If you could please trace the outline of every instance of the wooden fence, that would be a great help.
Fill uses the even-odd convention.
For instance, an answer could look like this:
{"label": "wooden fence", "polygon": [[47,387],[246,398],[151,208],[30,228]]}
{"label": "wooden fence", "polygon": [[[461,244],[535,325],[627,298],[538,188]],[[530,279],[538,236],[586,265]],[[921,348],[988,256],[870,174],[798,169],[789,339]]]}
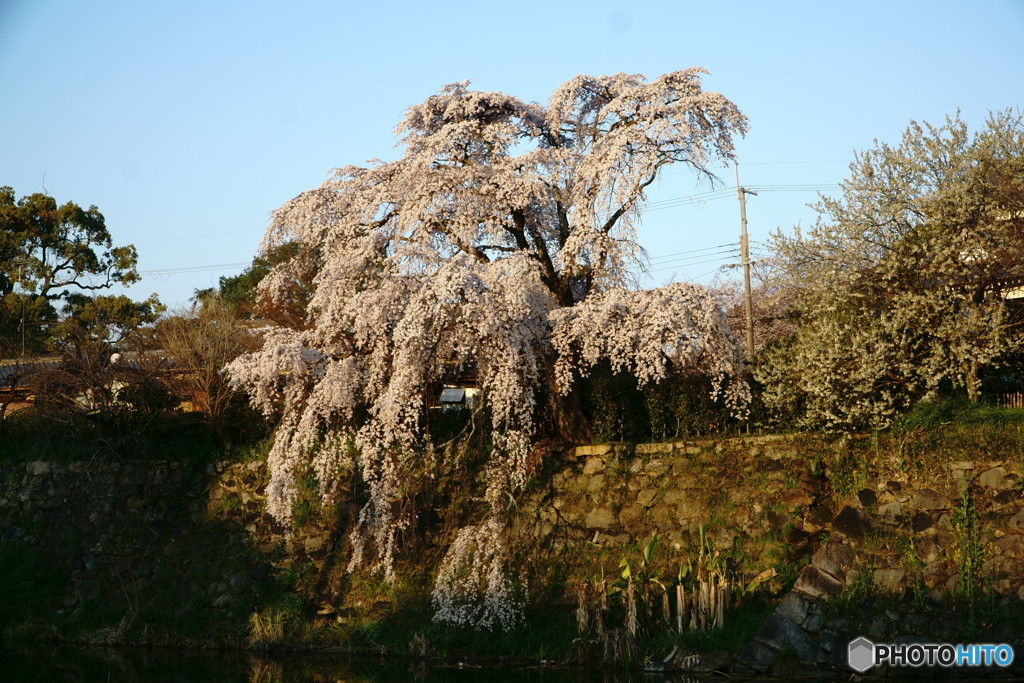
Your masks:
{"label": "wooden fence", "polygon": [[1024,393],[1020,392],[1015,392],[1013,393],[1004,393],[999,396],[999,405],[1003,408],[1020,408],[1024,407]]}

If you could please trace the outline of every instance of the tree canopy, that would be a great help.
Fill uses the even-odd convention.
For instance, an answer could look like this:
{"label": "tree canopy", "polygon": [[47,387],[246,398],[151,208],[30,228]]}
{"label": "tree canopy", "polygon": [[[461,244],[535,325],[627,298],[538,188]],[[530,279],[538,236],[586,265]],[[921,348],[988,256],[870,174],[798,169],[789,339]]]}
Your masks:
{"label": "tree canopy", "polygon": [[833,429],[882,428],[921,398],[935,397],[942,388],[961,389],[976,401],[981,369],[1001,364],[1021,346],[1021,311],[1007,301],[1007,294],[1024,283],[1024,129],[1020,114],[992,113],[983,130],[972,135],[959,117],[948,118],[943,126],[911,123],[897,146],[880,143],[855,157],[839,198],[823,198],[816,206],[820,218],[807,236],[776,234],[772,244],[778,256],[773,275],[775,287],[787,301],[793,333],[773,345],[761,360],[759,378],[765,386],[765,401],[779,412],[789,412],[805,427]]}
{"label": "tree canopy", "polygon": [[286,242],[270,247],[255,257],[250,266],[236,276],[221,276],[216,290],[212,288],[196,290],[195,301],[202,303],[215,298],[215,305],[225,306],[242,318],[267,320],[286,327],[299,328],[305,325],[306,307],[311,296],[315,262],[307,261],[308,268],[304,271],[298,271],[293,278],[282,283],[283,287],[274,293],[274,297],[260,296],[259,284],[270,272],[273,267],[296,257],[300,246],[293,242]]}
{"label": "tree canopy", "polygon": [[[634,374],[640,383],[656,381],[671,372],[695,371],[713,375],[716,389],[739,412],[747,400],[740,353],[717,301],[700,286],[679,283],[650,292],[629,290],[630,268],[643,263],[635,229],[647,188],[667,164],[683,163],[707,179],[711,159],[732,159],[734,137],[747,131],[746,119],[728,98],[701,88],[701,69],[693,68],[648,81],[640,75],[579,76],[558,87],[544,107],[503,93],[471,91],[466,83],[454,83],[409,110],[397,129],[405,153],[396,161],[340,169],[320,187],[301,194],[276,211],[264,248],[294,242],[296,253],[273,268],[259,286],[265,299],[286,298],[305,273],[316,271],[304,329],[282,327],[266,332],[264,349],[240,358],[228,368],[233,378],[267,414],[282,412],[269,462],[268,508],[280,521],[289,521],[301,471],[311,466],[328,498],[340,471],[355,469],[370,492],[352,541],[355,563],[370,540],[382,567],[391,569],[399,533],[412,522],[399,511],[421,473],[452,456],[449,449],[434,449],[424,434],[432,391],[442,379],[472,367],[482,385],[490,428],[488,457],[479,493],[489,522],[465,528],[448,563],[464,560],[468,547],[486,548],[488,566],[500,561],[501,549],[481,538],[528,476],[530,448],[540,420],[570,424],[572,382],[602,359]],[[483,608],[438,607],[450,618],[484,625],[507,620],[499,577],[487,575]],[[459,574],[447,565],[440,575]]]}
{"label": "tree canopy", "polygon": [[132,245],[114,247],[103,216],[95,206],[84,209],[71,202],[58,206],[53,197],[38,192],[16,200],[13,188],[3,186],[0,190],[0,341],[10,349],[14,347],[23,311],[27,320],[36,323],[52,321],[59,311],[53,303],[75,292],[92,292],[108,289],[116,284],[132,284],[140,279],[136,270],[137,254]]}

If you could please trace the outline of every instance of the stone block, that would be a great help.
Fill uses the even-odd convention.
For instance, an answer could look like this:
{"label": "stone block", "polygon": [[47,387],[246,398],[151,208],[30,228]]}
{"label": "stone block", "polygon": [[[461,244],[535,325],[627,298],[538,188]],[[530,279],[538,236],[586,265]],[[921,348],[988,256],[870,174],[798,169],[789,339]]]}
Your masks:
{"label": "stone block", "polygon": [[825,505],[815,505],[805,510],[803,521],[803,529],[812,533],[825,526],[832,520],[832,512]]}
{"label": "stone block", "polygon": [[672,490],[666,491],[662,498],[661,503],[664,504],[674,505],[686,500],[687,496],[683,490],[673,489]]}
{"label": "stone block", "polygon": [[1006,469],[1000,465],[986,470],[977,476],[977,482],[980,486],[990,491],[1001,491],[1011,487],[1016,483],[1015,479],[1007,483]]}
{"label": "stone block", "polygon": [[858,543],[862,542],[867,529],[867,525],[857,510],[849,506],[845,506],[833,520],[832,525],[834,530],[839,532]]}
{"label": "stone block", "polygon": [[883,594],[892,595],[898,595],[902,594],[903,590],[902,582],[905,574],[902,570],[896,569],[878,569],[873,572],[872,580],[875,588]]}
{"label": "stone block", "polygon": [[871,621],[867,628],[867,632],[872,638],[879,639],[885,638],[890,632],[890,624],[883,616],[876,616]]}
{"label": "stone block", "polygon": [[737,656],[737,662],[745,666],[758,673],[764,673],[768,672],[776,657],[776,653],[767,646],[755,640],[750,642],[742,648]]}
{"label": "stone block", "polygon": [[824,626],[825,622],[824,616],[820,614],[813,614],[808,616],[801,626],[805,631],[812,634],[819,633]]}
{"label": "stone block", "polygon": [[926,565],[930,564],[938,560],[941,554],[937,542],[933,539],[929,537],[923,537],[916,540],[914,545],[918,558]]}
{"label": "stone block", "polygon": [[785,617],[797,625],[801,625],[807,619],[809,604],[806,598],[800,594],[790,590],[782,599],[776,609],[776,612]]}
{"label": "stone block", "polygon": [[632,533],[641,532],[642,520],[645,510],[642,506],[636,505],[629,505],[622,508],[618,515],[618,519],[623,528]]}
{"label": "stone block", "polygon": [[730,530],[720,527],[711,527],[706,530],[706,536],[717,550],[729,550],[733,547],[735,539],[735,534]]}
{"label": "stone block", "polygon": [[877,494],[874,490],[867,488],[861,490],[856,494],[857,500],[862,508],[866,508],[874,505],[878,498]]}
{"label": "stone block", "polygon": [[686,498],[678,503],[677,508],[680,522],[695,521],[703,521],[706,515],[706,506],[701,503],[693,494],[688,494]]}
{"label": "stone block", "polygon": [[652,476],[659,476],[668,470],[670,465],[667,461],[661,458],[651,458],[644,466],[643,471]]}
{"label": "stone block", "polygon": [[[1004,490],[996,494],[993,499],[993,506],[995,509],[1004,510],[1007,508],[1014,510],[1019,509],[1024,501],[1024,493],[1016,488]],[[1006,478],[1010,479],[1013,475]],[[1016,480],[1013,485],[1016,486]]]}
{"label": "stone block", "polygon": [[765,515],[770,528],[775,531],[780,531],[792,520],[788,512],[778,512],[770,511]]}
{"label": "stone block", "polygon": [[662,503],[651,508],[650,511],[652,519],[660,528],[664,528],[674,526],[678,519],[678,510],[676,506]]}
{"label": "stone block", "polygon": [[602,545],[619,547],[630,543],[633,539],[628,533],[620,533],[612,534],[610,533],[598,532],[593,539],[595,543]]}
{"label": "stone block", "polygon": [[811,504],[813,500],[806,490],[801,488],[785,489],[779,495],[779,502],[789,510],[793,510],[805,507]]}
{"label": "stone block", "polygon": [[821,490],[823,482],[823,478],[812,474],[806,470],[801,472],[799,477],[800,487],[811,496],[816,496]]}
{"label": "stone block", "polygon": [[880,506],[877,512],[880,519],[884,522],[890,524],[896,524],[902,521],[903,508],[901,503],[897,502],[892,502]]}
{"label": "stone block", "polygon": [[600,456],[608,455],[612,453],[612,446],[608,444],[600,444],[596,445],[577,446],[575,449],[575,454],[577,457]]}
{"label": "stone block", "polygon": [[948,569],[944,561],[939,560],[925,566],[921,573],[921,579],[925,586],[931,589],[935,589],[945,585],[948,579]]}
{"label": "stone block", "polygon": [[794,651],[802,662],[817,663],[823,663],[825,659],[823,652],[800,627],[787,618],[776,612],[770,615],[755,637],[755,640],[778,652],[787,651]]}
{"label": "stone block", "polygon": [[933,528],[934,524],[930,513],[926,511],[919,511],[912,519],[911,525],[914,532],[917,533],[923,533]]}
{"label": "stone block", "polygon": [[845,585],[813,565],[808,565],[801,572],[794,586],[794,590],[799,591],[812,598],[819,599],[832,597],[841,593]]}
{"label": "stone block", "polygon": [[1003,537],[996,541],[994,545],[1003,556],[1015,560],[1024,559],[1024,537],[1018,534],[1011,534]]}
{"label": "stone block", "polygon": [[939,510],[948,509],[950,505],[949,499],[944,495],[930,488],[926,488],[916,493],[913,498],[913,506],[921,510]]}
{"label": "stone block", "polygon": [[1019,512],[1009,519],[1008,524],[1010,528],[1019,532],[1024,532],[1024,511]]}
{"label": "stone block", "polygon": [[605,458],[595,455],[594,456],[588,457],[584,466],[583,474],[588,475],[592,475],[604,471],[606,464]]}
{"label": "stone block", "polygon": [[585,524],[587,528],[596,529],[608,529],[615,525],[616,521],[616,517],[611,508],[602,506],[592,509],[586,516]]}
{"label": "stone block", "polygon": [[845,582],[846,575],[853,566],[854,554],[850,546],[838,543],[824,543],[812,557],[812,564],[840,582]]}
{"label": "stone block", "polygon": [[644,507],[651,507],[653,504],[659,492],[655,489],[645,489],[640,491],[637,497],[637,503]]}
{"label": "stone block", "polygon": [[28,473],[34,476],[40,476],[49,473],[51,470],[51,466],[49,462],[41,461],[28,462],[26,466]]}

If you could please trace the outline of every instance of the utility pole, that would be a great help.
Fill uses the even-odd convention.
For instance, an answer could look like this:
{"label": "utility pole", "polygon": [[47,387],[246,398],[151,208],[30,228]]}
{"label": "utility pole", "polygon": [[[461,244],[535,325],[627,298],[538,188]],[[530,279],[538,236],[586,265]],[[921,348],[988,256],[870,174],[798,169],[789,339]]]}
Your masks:
{"label": "utility pole", "polygon": [[752,298],[751,289],[749,245],[745,204],[745,194],[757,195],[757,192],[740,187],[738,168],[738,162],[734,162],[737,196],[740,205],[741,223],[741,259],[743,268],[744,284],[744,295],[746,326],[747,356],[748,363],[752,363],[754,354]]}
{"label": "utility pole", "polygon": [[24,264],[21,264],[19,268],[19,284],[22,290],[21,295],[22,302],[21,323],[21,353],[18,360],[23,360],[25,353],[26,319],[26,303],[24,293],[24,285],[23,281],[24,275]]}

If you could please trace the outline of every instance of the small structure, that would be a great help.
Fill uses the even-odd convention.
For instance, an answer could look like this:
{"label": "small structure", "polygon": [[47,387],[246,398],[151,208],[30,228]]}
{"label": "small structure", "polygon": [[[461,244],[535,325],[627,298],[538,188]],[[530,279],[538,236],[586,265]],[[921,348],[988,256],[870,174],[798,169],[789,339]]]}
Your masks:
{"label": "small structure", "polygon": [[439,397],[439,405],[442,410],[447,410],[463,408],[472,408],[479,393],[479,389],[474,387],[444,386]]}
{"label": "small structure", "polygon": [[32,405],[35,400],[36,388],[39,376],[43,372],[56,368],[60,363],[60,359],[55,357],[44,357],[27,359],[22,358],[14,359],[0,359],[0,420],[8,411],[12,412]]}

